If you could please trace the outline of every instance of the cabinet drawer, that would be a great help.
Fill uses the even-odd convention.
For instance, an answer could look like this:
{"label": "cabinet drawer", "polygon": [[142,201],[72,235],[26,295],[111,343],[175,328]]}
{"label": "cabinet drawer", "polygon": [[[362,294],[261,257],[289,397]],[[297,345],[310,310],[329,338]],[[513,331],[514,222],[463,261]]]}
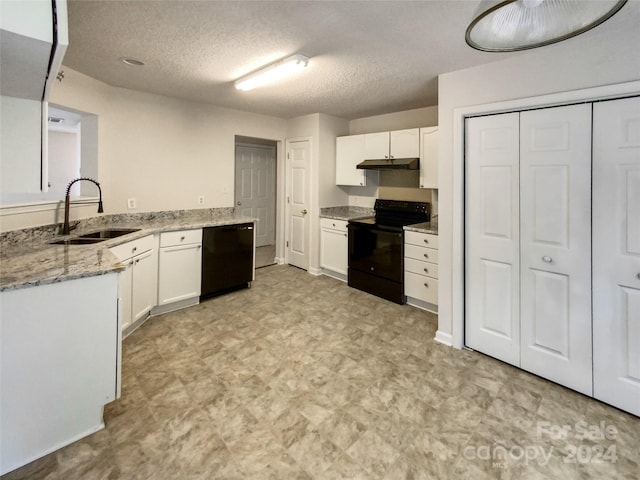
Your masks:
{"label": "cabinet drawer", "polygon": [[335,230],[346,233],[347,231],[347,221],[342,220],[338,220],[326,218],[321,218],[320,225],[322,229],[328,229]]}
{"label": "cabinet drawer", "polygon": [[405,271],[434,278],[438,278],[438,265],[436,264],[414,259],[410,258],[405,258]]}
{"label": "cabinet drawer", "polygon": [[150,250],[154,248],[154,235],[149,235],[126,243],[109,248],[110,250],[121,262],[125,260]]}
{"label": "cabinet drawer", "polygon": [[409,231],[405,231],[405,243],[420,246],[438,249],[438,237],[437,235],[421,233],[417,232]]}
{"label": "cabinet drawer", "polygon": [[438,280],[409,272],[405,272],[405,295],[432,304],[437,305],[438,301]]}
{"label": "cabinet drawer", "polygon": [[415,245],[407,244],[405,246],[405,257],[416,259],[433,263],[438,263],[438,250],[432,248],[420,247]]}
{"label": "cabinet drawer", "polygon": [[177,231],[160,233],[160,247],[174,246],[186,244],[198,243],[202,243],[202,229],[195,229],[193,230]]}

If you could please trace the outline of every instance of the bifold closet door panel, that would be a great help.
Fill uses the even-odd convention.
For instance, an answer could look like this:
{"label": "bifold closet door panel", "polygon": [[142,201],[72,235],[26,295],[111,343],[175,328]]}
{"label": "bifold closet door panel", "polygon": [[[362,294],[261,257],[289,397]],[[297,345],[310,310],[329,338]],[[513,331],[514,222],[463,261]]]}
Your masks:
{"label": "bifold closet door panel", "polygon": [[593,310],[594,396],[603,401],[640,416],[640,97],[602,102],[594,104],[593,181]]}
{"label": "bifold closet door panel", "polygon": [[519,365],[520,354],[519,285],[519,191],[518,112],[466,119],[465,186],[466,191],[465,208],[465,243],[465,342],[467,346],[511,364]]}
{"label": "bifold closet door panel", "polygon": [[591,290],[591,104],[582,104],[520,112],[520,272],[521,368],[588,395],[592,395]]}

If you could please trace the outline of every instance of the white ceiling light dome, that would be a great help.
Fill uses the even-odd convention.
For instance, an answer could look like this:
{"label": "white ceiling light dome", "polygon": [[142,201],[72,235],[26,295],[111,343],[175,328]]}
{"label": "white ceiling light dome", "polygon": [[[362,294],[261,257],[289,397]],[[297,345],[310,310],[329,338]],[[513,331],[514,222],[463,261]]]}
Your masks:
{"label": "white ceiling light dome", "polygon": [[628,0],[483,0],[466,32],[465,39],[470,46],[479,50],[491,52],[506,52],[530,49],[562,41],[585,32],[604,22],[622,8]]}

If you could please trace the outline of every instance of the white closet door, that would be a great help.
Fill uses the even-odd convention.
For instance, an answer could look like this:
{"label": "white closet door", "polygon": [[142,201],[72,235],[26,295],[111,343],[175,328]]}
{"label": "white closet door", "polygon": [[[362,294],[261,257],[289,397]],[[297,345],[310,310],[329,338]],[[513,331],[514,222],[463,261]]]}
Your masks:
{"label": "white closet door", "polygon": [[519,157],[518,112],[466,119],[466,247],[466,286],[465,341],[467,346],[514,365],[519,365],[520,334],[519,305]]}
{"label": "white closet door", "polygon": [[594,105],[593,184],[593,271],[594,397],[640,416],[640,97],[598,103]]}
{"label": "white closet door", "polygon": [[592,395],[591,290],[591,104],[584,104],[522,112],[520,119],[520,217],[521,292],[520,305],[521,337],[521,368],[544,377],[588,395]]}

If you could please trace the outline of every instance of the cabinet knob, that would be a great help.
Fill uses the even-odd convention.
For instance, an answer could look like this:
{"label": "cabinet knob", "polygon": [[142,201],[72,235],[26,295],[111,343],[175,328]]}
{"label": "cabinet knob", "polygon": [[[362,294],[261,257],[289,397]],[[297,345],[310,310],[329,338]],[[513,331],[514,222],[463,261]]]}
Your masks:
{"label": "cabinet knob", "polygon": [[132,249],[132,253],[137,251],[137,247],[135,247]]}
{"label": "cabinet knob", "polygon": [[429,258],[429,256],[426,252],[424,255],[425,258]]}
{"label": "cabinet knob", "polygon": [[[347,237],[348,236],[345,232],[344,236]],[[640,273],[639,276],[640,278]]]}
{"label": "cabinet knob", "polygon": [[360,186],[363,186],[363,182],[360,182]]}
{"label": "cabinet knob", "polygon": [[306,215],[308,213],[307,209],[303,209],[301,212],[302,215]]}
{"label": "cabinet knob", "polygon": [[424,239],[424,243],[428,244],[429,243],[428,239]]}
{"label": "cabinet knob", "polygon": [[181,236],[180,241],[184,241],[186,237],[185,236]]}
{"label": "cabinet knob", "polygon": [[135,259],[135,263],[138,264],[140,260],[138,258],[136,261]]}
{"label": "cabinet knob", "polygon": [[543,256],[542,258],[543,262],[551,264],[553,260],[550,256]]}
{"label": "cabinet knob", "polygon": [[384,158],[387,159],[390,157],[387,155],[385,155]]}
{"label": "cabinet knob", "polygon": [[640,279],[640,273],[638,273],[637,276],[638,279]]}
{"label": "cabinet knob", "polygon": [[424,272],[427,273],[429,273],[428,268],[424,268]]}
{"label": "cabinet knob", "polygon": [[429,287],[428,283],[424,283],[423,285],[427,288],[429,288]]}

